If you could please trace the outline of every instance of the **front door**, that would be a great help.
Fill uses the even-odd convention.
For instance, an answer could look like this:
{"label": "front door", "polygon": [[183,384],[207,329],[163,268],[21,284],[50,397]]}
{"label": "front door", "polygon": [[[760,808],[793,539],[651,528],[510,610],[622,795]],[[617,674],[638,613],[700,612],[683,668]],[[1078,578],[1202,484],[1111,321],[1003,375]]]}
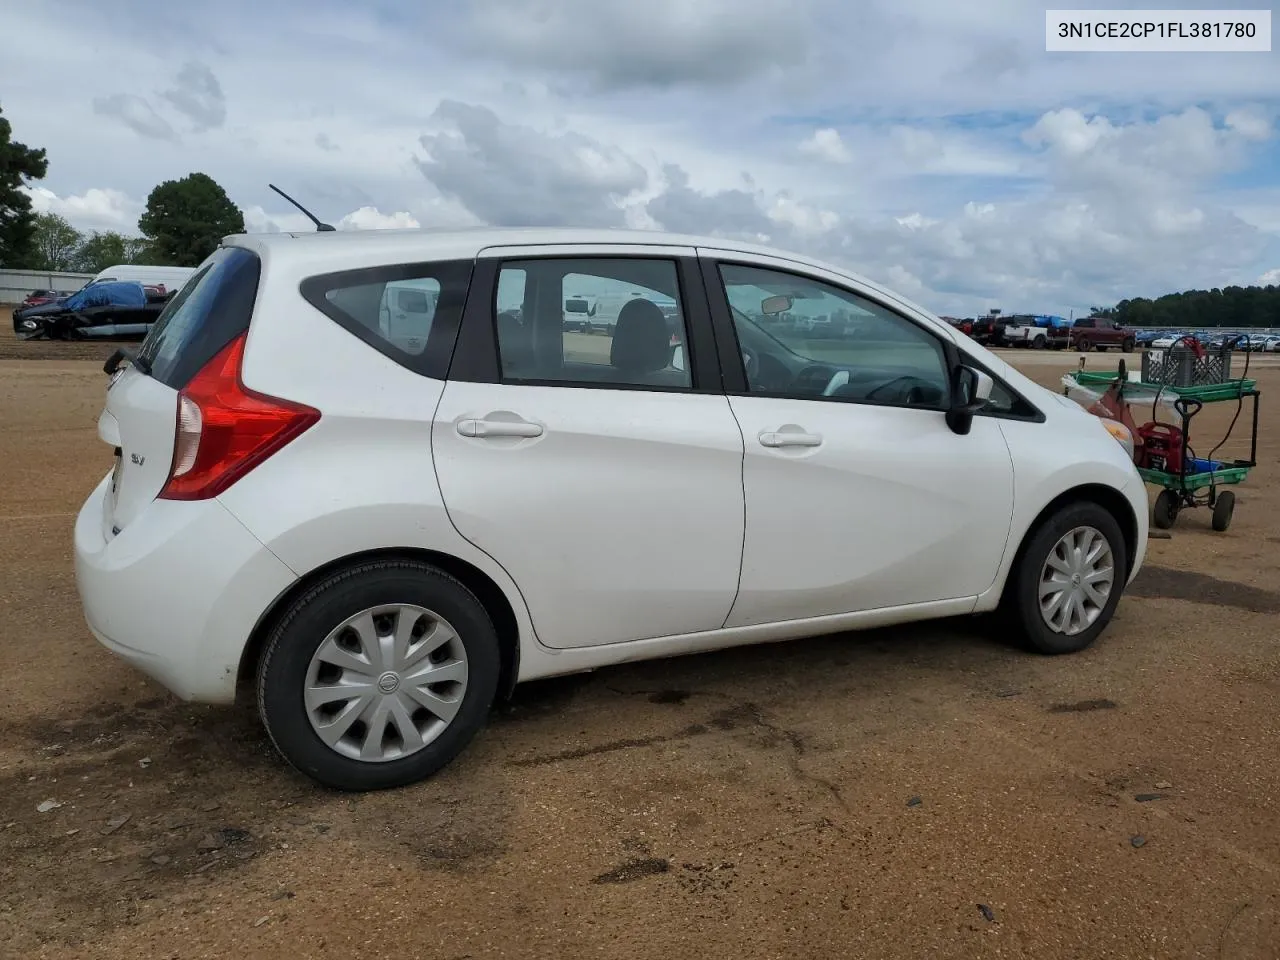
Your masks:
{"label": "front door", "polygon": [[[682,325],[706,324],[705,299],[691,250],[642,248],[538,253],[492,250],[493,261],[476,269],[495,289],[471,291],[482,298],[483,310],[468,309],[453,366],[433,423],[433,451],[439,482],[450,518],[462,535],[501,564],[519,587],[541,643],[562,649],[719,629],[728,615],[737,589],[743,536],[742,437],[717,378],[706,375],[711,349],[673,366],[668,313]],[[592,332],[565,327],[566,300],[588,298],[599,305]]]}
{"label": "front door", "polygon": [[759,264],[723,262],[706,274],[719,280],[712,293],[726,299],[744,361],[745,389],[729,399],[745,439],[744,480],[747,514],[741,587],[727,625],[738,626],[972,597],[991,587],[1003,555],[1012,513],[1014,469],[998,422],[978,416],[969,435],[955,435],[944,422],[949,380],[941,333],[836,283]]}

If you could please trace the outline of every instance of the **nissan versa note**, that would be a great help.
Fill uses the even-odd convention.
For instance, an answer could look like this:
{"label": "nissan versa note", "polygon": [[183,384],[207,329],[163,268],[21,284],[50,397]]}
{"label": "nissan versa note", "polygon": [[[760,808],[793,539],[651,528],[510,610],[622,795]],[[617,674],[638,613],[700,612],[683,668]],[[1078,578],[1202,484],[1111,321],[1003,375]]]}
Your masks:
{"label": "nissan versa note", "polygon": [[[75,529],[76,578],[89,626],[101,642],[184,699],[225,704],[252,692],[269,735],[288,762],[325,785],[354,790],[399,786],[428,776],[452,760],[481,728],[492,703],[522,681],[643,659],[938,617],[994,612],[1033,650],[1053,655],[1085,649],[1104,629],[1145,554],[1149,508],[1126,430],[1037,385],[921,308],[846,271],[775,250],[726,241],[646,232],[485,229],[231,236],[197,269],[132,356],[114,357],[99,432],[116,461],[80,510]],[[610,337],[566,329],[564,303],[575,296],[622,301]]]}

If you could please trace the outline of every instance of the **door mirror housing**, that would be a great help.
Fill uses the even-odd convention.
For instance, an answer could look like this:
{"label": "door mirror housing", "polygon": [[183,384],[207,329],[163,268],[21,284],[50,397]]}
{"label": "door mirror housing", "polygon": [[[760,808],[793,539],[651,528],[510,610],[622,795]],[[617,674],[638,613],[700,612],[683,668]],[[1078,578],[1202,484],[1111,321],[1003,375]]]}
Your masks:
{"label": "door mirror housing", "polygon": [[684,347],[682,343],[677,343],[671,347],[670,365],[672,369],[679,371],[684,371],[685,367]]}
{"label": "door mirror housing", "polygon": [[990,399],[994,386],[994,382],[990,375],[973,367],[961,364],[955,368],[952,380],[952,389],[951,402],[946,414],[947,425],[957,434],[966,435],[971,429],[973,417],[984,408]]}

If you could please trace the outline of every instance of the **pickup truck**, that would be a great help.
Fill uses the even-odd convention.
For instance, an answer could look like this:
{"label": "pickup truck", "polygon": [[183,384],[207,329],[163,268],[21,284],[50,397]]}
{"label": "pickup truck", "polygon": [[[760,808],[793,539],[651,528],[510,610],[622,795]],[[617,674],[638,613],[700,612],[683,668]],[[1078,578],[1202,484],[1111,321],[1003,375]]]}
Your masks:
{"label": "pickup truck", "polygon": [[1037,349],[1063,349],[1070,345],[1070,325],[1066,318],[1044,315],[1019,315],[1008,318],[1002,332],[1002,340],[1004,344],[1016,347],[1031,347]]}
{"label": "pickup truck", "polygon": [[1006,318],[996,315],[988,315],[974,319],[969,335],[978,343],[989,346],[999,346],[1003,344],[1004,338],[1004,328],[1007,322]]}
{"label": "pickup truck", "polygon": [[1136,330],[1122,326],[1118,321],[1105,317],[1087,317],[1075,321],[1070,330],[1070,347],[1083,353],[1095,349],[1103,351],[1115,346],[1126,353],[1133,351],[1136,343]]}

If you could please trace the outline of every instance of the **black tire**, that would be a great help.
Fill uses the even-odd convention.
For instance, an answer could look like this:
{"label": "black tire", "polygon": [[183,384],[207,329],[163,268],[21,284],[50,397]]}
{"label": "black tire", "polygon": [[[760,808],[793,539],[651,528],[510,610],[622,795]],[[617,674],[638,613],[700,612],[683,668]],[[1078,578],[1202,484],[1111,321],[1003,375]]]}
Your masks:
{"label": "black tire", "polygon": [[1037,335],[1032,342],[1032,346],[1034,349],[1041,350],[1045,349],[1047,345],[1047,337],[1044,335]]}
{"label": "black tire", "polygon": [[1091,348],[1090,340],[1086,337],[1082,337],[1077,342],[1077,351],[1085,353],[1090,352]]}
{"label": "black tire", "polygon": [[1159,493],[1153,505],[1151,521],[1154,526],[1160,529],[1168,529],[1172,528],[1177,518],[1180,508],[1180,501],[1174,492],[1166,489]]}
{"label": "black tire", "polygon": [[[324,785],[341,790],[364,791],[398,787],[426,779],[454,759],[482,727],[496,695],[501,655],[496,631],[483,605],[461,582],[428,564],[407,560],[373,560],[331,574],[291,603],[267,640],[257,679],[258,709],[265,727],[280,754],[295,768]],[[401,603],[419,605],[439,614],[452,625],[466,653],[467,678],[459,709],[448,725],[427,745],[403,758],[371,763],[344,756],[324,743],[313,729],[302,696],[311,658],[330,632],[345,619],[373,606]]]}
{"label": "black tire", "polygon": [[1125,339],[1122,344],[1122,352],[1127,353],[1133,352],[1135,347],[1135,343],[1133,339]]}
{"label": "black tire", "polygon": [[[1118,604],[1125,585],[1125,572],[1128,568],[1127,551],[1123,535],[1117,520],[1109,511],[1094,502],[1078,501],[1064,505],[1033,531],[1011,574],[1010,591],[1006,595],[1008,610],[1026,646],[1038,653],[1056,655],[1078,652],[1090,646],[1108,625]],[[1066,534],[1080,526],[1089,526],[1101,533],[1111,549],[1115,573],[1111,592],[1093,624],[1078,634],[1069,635],[1057,632],[1046,623],[1041,613],[1039,595],[1040,576],[1051,551]]]}
{"label": "black tire", "polygon": [[1219,532],[1226,531],[1230,525],[1233,515],[1235,503],[1235,494],[1230,490],[1217,493],[1212,516],[1212,530]]}

